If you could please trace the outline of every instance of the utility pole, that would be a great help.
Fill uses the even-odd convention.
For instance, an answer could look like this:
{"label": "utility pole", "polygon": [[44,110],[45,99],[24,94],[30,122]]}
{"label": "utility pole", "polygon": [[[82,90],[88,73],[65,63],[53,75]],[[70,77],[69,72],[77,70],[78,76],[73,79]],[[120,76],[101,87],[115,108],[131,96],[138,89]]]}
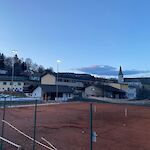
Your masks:
{"label": "utility pole", "polygon": [[17,56],[17,50],[12,50],[12,55],[13,53],[12,60],[12,73],[11,86],[11,91],[12,93],[11,100],[13,100],[13,90],[14,84],[13,86],[14,82],[14,72],[15,58],[14,58],[16,54]]}

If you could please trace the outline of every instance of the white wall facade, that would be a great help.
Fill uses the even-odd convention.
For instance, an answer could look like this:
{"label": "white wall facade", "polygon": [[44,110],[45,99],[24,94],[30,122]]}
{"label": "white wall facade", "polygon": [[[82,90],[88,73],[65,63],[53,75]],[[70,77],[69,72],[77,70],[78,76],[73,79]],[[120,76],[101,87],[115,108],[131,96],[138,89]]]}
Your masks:
{"label": "white wall facade", "polygon": [[[11,86],[12,82],[10,81],[0,81],[0,92],[9,91],[11,91],[12,89],[12,84]],[[13,91],[17,91],[22,92],[23,91],[24,83],[25,82],[19,81],[14,81],[13,83]]]}
{"label": "white wall facade", "polygon": [[42,88],[40,87],[38,87],[33,91],[32,96],[32,97],[37,98],[42,98]]}
{"label": "white wall facade", "polygon": [[41,84],[50,85],[55,85],[56,83],[56,77],[55,76],[50,74],[47,74],[41,78]]}
{"label": "white wall facade", "polygon": [[85,97],[88,97],[93,96],[98,97],[103,95],[103,91],[101,89],[94,86],[90,86],[86,88],[85,89]]}
{"label": "white wall facade", "polygon": [[118,83],[124,83],[124,80],[123,75],[118,75]]}
{"label": "white wall facade", "polygon": [[131,87],[129,86],[127,94],[127,98],[130,99],[136,99],[137,93],[137,92],[135,87]]}

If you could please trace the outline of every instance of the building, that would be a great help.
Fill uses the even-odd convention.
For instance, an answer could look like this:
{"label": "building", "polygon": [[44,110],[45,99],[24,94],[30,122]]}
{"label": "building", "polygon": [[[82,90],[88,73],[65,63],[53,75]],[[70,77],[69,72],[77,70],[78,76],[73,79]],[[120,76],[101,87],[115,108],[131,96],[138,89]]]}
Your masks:
{"label": "building", "polygon": [[91,86],[90,86],[86,88],[85,89],[85,97],[92,97],[90,96],[99,97],[106,97],[110,98],[121,99],[125,98],[126,93],[124,93],[126,92],[117,88],[111,87],[113,86],[105,85],[93,85]]}
{"label": "building", "polygon": [[67,73],[58,73],[58,80],[57,77],[57,73],[48,73],[44,74],[41,78],[41,84],[54,85],[59,85],[68,86],[76,88],[83,88],[85,86],[90,85],[95,82],[95,78],[92,76],[87,74],[83,74]]}
{"label": "building", "polygon": [[33,92],[38,86],[39,85],[34,85],[30,84],[32,85],[25,85],[23,90],[24,94],[28,97],[32,97]]}
{"label": "building", "polygon": [[10,76],[0,76],[0,92],[12,91],[12,87],[13,89],[13,91],[18,92],[23,92],[24,82],[25,84],[25,78],[19,77],[14,77],[13,80],[13,87],[12,84],[12,77]]}
{"label": "building", "polygon": [[128,85],[127,98],[130,99],[136,99],[137,97],[137,90],[135,86]]}
{"label": "building", "polygon": [[136,99],[137,97],[137,84],[140,84],[136,82],[136,84],[132,82],[133,83],[129,82],[126,82],[126,78],[125,80],[124,77],[121,66],[120,67],[118,77],[118,83],[114,83],[110,85],[112,86],[122,90],[126,92],[126,97],[129,99]]}
{"label": "building", "polygon": [[127,92],[129,87],[128,84],[124,83],[108,83],[106,84],[113,87],[124,91]]}
{"label": "building", "polygon": [[[57,85],[39,85],[32,93],[32,97],[36,98],[36,97],[47,101],[48,100],[56,100],[56,96],[57,89]],[[62,101],[67,101],[68,99],[72,99],[73,97],[73,89],[71,87],[65,86],[59,86],[58,89],[58,98],[57,100]]]}
{"label": "building", "polygon": [[150,78],[148,77],[142,77],[140,78],[124,78],[124,82],[130,84],[130,85],[138,87],[142,87],[142,85],[147,84],[149,84],[150,86]]}
{"label": "building", "polygon": [[129,84],[131,86],[137,87],[136,88],[137,94],[137,98],[140,99],[147,99],[148,98],[149,100],[150,96],[150,77],[142,77],[140,78],[125,78],[125,82]]}
{"label": "building", "polygon": [[[46,73],[42,76],[41,77],[41,85],[47,85],[53,87],[51,88],[55,88],[55,86],[58,86],[58,92],[60,92],[61,88],[64,89],[63,87],[70,88],[72,89],[72,94],[77,97],[82,97],[82,94],[85,88],[86,87],[94,83],[95,81],[95,77],[87,74],[83,74],[67,73]],[[45,97],[51,97],[50,99],[55,99],[56,95],[54,94],[48,94],[48,96]],[[42,97],[45,99],[48,99],[44,97],[46,96],[44,96]],[[53,92],[53,93],[57,93],[55,92],[57,91]],[[67,97],[69,98],[68,95]]]}
{"label": "building", "polygon": [[120,83],[120,84],[124,82],[123,74],[121,65],[120,67],[118,77],[118,83]]}
{"label": "building", "polygon": [[0,75],[6,75],[7,73],[7,71],[3,69],[4,70],[0,69]]}

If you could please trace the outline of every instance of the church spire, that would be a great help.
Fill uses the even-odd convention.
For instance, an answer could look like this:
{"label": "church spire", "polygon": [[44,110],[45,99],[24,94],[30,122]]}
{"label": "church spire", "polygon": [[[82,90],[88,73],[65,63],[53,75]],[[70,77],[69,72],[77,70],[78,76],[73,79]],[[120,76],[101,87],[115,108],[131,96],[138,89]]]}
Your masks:
{"label": "church spire", "polygon": [[123,83],[124,81],[122,69],[121,65],[120,67],[118,77],[118,83]]}
{"label": "church spire", "polygon": [[123,76],[122,67],[120,65],[119,74],[119,75]]}

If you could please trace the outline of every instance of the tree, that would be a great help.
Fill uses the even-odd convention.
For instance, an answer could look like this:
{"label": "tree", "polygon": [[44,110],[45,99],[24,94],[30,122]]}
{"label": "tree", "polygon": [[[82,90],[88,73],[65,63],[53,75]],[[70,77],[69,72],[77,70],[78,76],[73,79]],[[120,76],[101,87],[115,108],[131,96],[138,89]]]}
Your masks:
{"label": "tree", "polygon": [[32,64],[32,60],[29,58],[28,57],[25,61],[25,62],[27,66],[27,67],[28,72],[31,68]]}
{"label": "tree", "polygon": [[21,67],[22,72],[23,72],[27,70],[27,66],[25,62],[22,62]]}
{"label": "tree", "polygon": [[0,55],[0,69],[4,69],[5,68],[5,64],[4,63],[5,57],[3,53],[1,54]]}
{"label": "tree", "polygon": [[52,67],[47,68],[45,71],[51,73],[53,73],[54,72]]}
{"label": "tree", "polygon": [[30,69],[34,72],[38,72],[38,65],[35,63],[33,63]]}
{"label": "tree", "polygon": [[12,66],[12,58],[10,57],[6,57],[6,60],[5,58],[4,62],[6,69],[13,67]]}
{"label": "tree", "polygon": [[38,72],[42,74],[44,73],[45,69],[41,64],[38,68]]}

